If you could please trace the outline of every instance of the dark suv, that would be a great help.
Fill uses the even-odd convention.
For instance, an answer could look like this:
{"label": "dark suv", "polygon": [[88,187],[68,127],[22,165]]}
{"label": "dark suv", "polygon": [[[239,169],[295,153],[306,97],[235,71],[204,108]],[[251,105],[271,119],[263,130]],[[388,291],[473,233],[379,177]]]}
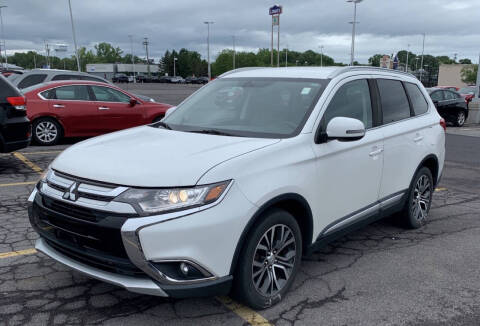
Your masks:
{"label": "dark suv", "polygon": [[2,76],[0,74],[0,152],[9,152],[26,147],[29,145],[31,138],[31,125],[27,117],[26,110],[26,103],[25,99],[15,87]]}

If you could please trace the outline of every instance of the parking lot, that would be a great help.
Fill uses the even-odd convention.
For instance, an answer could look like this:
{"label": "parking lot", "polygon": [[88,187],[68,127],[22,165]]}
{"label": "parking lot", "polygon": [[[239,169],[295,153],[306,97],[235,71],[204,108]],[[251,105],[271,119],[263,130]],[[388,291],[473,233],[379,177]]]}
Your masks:
{"label": "parking lot", "polygon": [[[255,312],[233,301],[229,297],[174,300],[130,293],[120,288],[91,279],[69,269],[32,249],[37,236],[29,224],[26,209],[28,196],[40,174],[59,153],[78,140],[70,140],[53,147],[32,146],[19,152],[0,156],[0,325],[89,324],[126,325],[138,324],[181,325],[399,325],[477,325],[480,315],[479,249],[480,225],[479,213],[480,207],[480,127],[468,126],[463,128],[449,128],[447,139],[447,160],[442,180],[435,193],[429,223],[421,230],[406,230],[398,226],[394,219],[380,221],[343,238],[303,261],[301,271],[287,297],[271,309]],[[158,101],[177,104],[198,86],[156,84],[136,85],[124,85],[131,91],[154,97]]]}

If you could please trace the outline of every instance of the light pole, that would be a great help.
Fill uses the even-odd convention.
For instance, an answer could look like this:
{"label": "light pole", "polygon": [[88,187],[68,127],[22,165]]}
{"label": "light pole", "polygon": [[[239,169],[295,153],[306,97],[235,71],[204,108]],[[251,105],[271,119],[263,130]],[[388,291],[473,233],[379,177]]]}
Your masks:
{"label": "light pole", "polygon": [[145,37],[144,40],[143,45],[145,45],[146,53],[147,64],[147,68],[148,76],[151,77],[150,66],[149,55],[148,48],[149,42],[147,37]]}
{"label": "light pole", "polygon": [[128,35],[128,36],[130,40],[131,50],[132,62],[133,78],[133,83],[136,83],[135,68],[134,54],[133,47],[133,35]]}
{"label": "light pole", "polygon": [[415,71],[419,70],[418,69],[418,60],[421,58],[417,57],[415,59],[416,63],[415,64]]}
{"label": "light pole", "polygon": [[233,69],[235,69],[235,59],[236,55],[235,48],[235,35],[232,36],[233,42]]}
{"label": "light pole", "polygon": [[347,2],[352,2],[354,5],[354,11],[353,22],[351,22],[352,26],[352,32],[351,51],[351,55],[350,66],[353,66],[354,58],[355,37],[356,29],[356,24],[358,23],[356,20],[356,12],[357,4],[364,0],[347,0]]}
{"label": "light pole", "polygon": [[421,64],[420,77],[420,81],[422,81],[423,69],[424,54],[425,42],[425,33],[423,33],[423,43],[422,47]]}
{"label": "light pole", "polygon": [[79,72],[81,71],[81,68],[78,53],[77,43],[75,30],[73,17],[71,4],[71,0],[68,0],[69,5],[69,9],[71,21],[72,31],[73,38],[75,50],[75,54],[77,63],[77,67]]}
{"label": "light pole", "polygon": [[407,49],[406,64],[406,71],[408,74],[408,62],[409,52],[410,44],[407,45]]}
{"label": "light pole", "polygon": [[173,66],[174,70],[174,77],[176,77],[176,61],[179,59],[176,57],[174,57],[174,68]]}
{"label": "light pole", "polygon": [[203,23],[207,25],[207,53],[208,71],[208,79],[211,80],[211,73],[210,54],[210,25],[215,23],[212,21],[206,21]]}
{"label": "light pole", "polygon": [[288,43],[285,49],[285,67],[288,67]]}
{"label": "light pole", "polygon": [[[4,68],[7,68],[8,61],[7,57],[6,46],[4,30],[3,22],[2,9],[3,8],[7,8],[7,6],[3,5],[1,5],[0,8],[0,19],[1,35],[3,42],[3,48],[5,56],[5,64]],[[1,45],[0,47],[0,56],[1,54]]]}
{"label": "light pole", "polygon": [[324,45],[320,46],[321,54],[321,67],[323,67],[323,52],[324,46],[322,46]]}

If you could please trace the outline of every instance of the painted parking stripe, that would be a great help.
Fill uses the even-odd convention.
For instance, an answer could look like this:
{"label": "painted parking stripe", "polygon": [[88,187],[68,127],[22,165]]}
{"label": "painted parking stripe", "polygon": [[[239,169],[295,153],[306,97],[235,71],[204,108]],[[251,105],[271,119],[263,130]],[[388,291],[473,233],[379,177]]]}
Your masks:
{"label": "painted parking stripe", "polygon": [[446,191],[448,189],[443,187],[438,187],[435,189],[435,193],[436,192]]}
{"label": "painted parking stripe", "polygon": [[253,326],[271,326],[272,324],[266,319],[255,311],[241,304],[236,302],[230,298],[225,296],[220,297],[215,298],[223,304],[223,305],[236,314],[248,323]]}
{"label": "painted parking stripe", "polygon": [[37,250],[34,248],[30,248],[28,249],[10,252],[0,253],[0,259],[25,255],[28,255],[37,253]]}
{"label": "painted parking stripe", "polygon": [[16,186],[29,185],[33,185],[37,183],[39,181],[30,181],[28,182],[22,182],[8,183],[0,184],[0,187],[5,187]]}
{"label": "painted parking stripe", "polygon": [[13,155],[22,162],[29,167],[34,171],[40,174],[44,173],[43,172],[43,169],[28,159],[22,154],[18,152],[14,152]]}
{"label": "painted parking stripe", "polygon": [[34,155],[51,154],[58,154],[64,151],[62,150],[56,150],[52,151],[46,151],[28,152],[19,152],[20,154],[25,155]]}

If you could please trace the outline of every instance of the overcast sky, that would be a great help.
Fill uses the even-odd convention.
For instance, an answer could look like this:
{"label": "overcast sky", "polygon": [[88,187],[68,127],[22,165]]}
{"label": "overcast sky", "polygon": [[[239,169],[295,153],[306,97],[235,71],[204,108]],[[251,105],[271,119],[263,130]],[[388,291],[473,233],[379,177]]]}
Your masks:
{"label": "overcast sky", "polygon": [[[236,37],[237,50],[253,50],[270,47],[271,20],[267,9],[276,2],[263,0],[244,0],[240,1],[222,0],[71,0],[79,45],[91,48],[98,42],[109,42],[129,53],[130,47],[128,35],[132,34],[134,38],[134,53],[139,56],[146,56],[141,43],[144,37],[149,37],[151,57],[160,58],[167,49],[179,49],[183,47],[198,51],[206,58],[206,40],[207,28],[203,23],[206,19],[215,22],[211,29],[211,51],[213,58],[222,49],[232,47],[232,34]],[[356,59],[364,64],[375,53],[390,53],[407,48],[408,43],[412,52],[421,53],[422,33],[426,33],[425,52],[436,55],[446,55],[453,57],[456,52],[459,58],[468,58],[477,63],[480,50],[480,0],[365,0],[357,6],[357,20]],[[277,3],[282,4],[280,47],[301,51],[311,49],[319,52],[319,45],[324,45],[324,52],[338,61],[348,63],[350,53],[351,25],[347,23],[353,19],[353,4],[342,0],[283,0]],[[51,44],[64,43],[69,44],[69,53],[73,54],[73,44],[67,0],[0,0],[0,4],[9,6],[2,9],[6,42],[8,53],[27,50],[43,51],[45,39]]]}

